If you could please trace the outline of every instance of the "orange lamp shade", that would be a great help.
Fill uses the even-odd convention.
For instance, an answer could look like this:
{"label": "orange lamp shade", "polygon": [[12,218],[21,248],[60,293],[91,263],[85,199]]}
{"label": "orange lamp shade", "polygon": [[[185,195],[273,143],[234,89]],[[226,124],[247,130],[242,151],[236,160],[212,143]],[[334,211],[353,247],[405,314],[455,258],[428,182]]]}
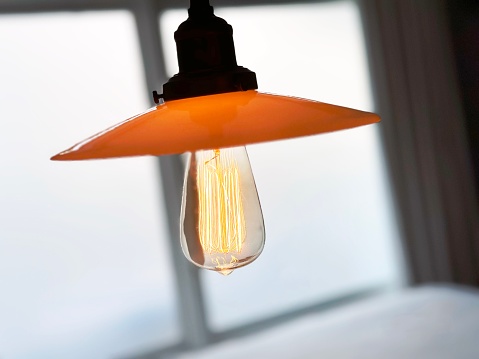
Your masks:
{"label": "orange lamp shade", "polygon": [[168,101],[101,132],[52,157],[52,160],[80,160],[150,155],[156,156],[208,149],[216,149],[331,132],[379,122],[380,118],[376,114],[304,99],[267,94],[250,90],[248,91],[233,92]]}

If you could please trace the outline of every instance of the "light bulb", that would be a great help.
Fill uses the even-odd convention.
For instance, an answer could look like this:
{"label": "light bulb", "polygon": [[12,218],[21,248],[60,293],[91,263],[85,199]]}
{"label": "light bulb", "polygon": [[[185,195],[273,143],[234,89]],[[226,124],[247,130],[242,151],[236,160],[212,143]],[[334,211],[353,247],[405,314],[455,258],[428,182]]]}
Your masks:
{"label": "light bulb", "polygon": [[245,147],[232,148],[198,151],[190,154],[185,175],[180,221],[181,245],[184,253],[188,260],[199,267],[219,272],[224,275],[228,275],[235,269],[249,264],[259,256],[264,246],[265,233],[262,212],[251,167]]}

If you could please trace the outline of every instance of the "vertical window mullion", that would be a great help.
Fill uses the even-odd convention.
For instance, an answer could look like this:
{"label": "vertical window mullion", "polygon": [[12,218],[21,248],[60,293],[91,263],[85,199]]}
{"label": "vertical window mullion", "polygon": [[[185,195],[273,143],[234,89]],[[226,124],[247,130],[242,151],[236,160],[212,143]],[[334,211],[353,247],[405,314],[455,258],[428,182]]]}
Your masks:
{"label": "vertical window mullion", "polygon": [[[184,340],[183,344],[189,348],[204,346],[210,341],[210,335],[207,327],[204,302],[199,277],[198,269],[189,263],[183,256],[179,239],[179,219],[183,180],[184,166],[179,155],[165,156],[158,158],[164,199],[168,218],[170,247],[175,271],[179,317]],[[158,89],[167,79],[165,68],[158,23],[159,8],[156,1],[146,0],[139,2],[135,2],[134,10],[146,77],[147,90],[150,94],[152,89]]]}

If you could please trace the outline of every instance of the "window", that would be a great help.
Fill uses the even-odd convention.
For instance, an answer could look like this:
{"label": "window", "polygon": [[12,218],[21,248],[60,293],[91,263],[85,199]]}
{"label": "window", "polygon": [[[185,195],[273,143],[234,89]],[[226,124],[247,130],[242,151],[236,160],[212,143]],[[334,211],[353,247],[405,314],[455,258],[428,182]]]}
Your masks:
{"label": "window", "polygon": [[145,108],[148,104],[145,98],[142,68],[132,15],[124,11],[2,16],[0,23],[0,116],[2,120],[0,165],[2,169],[0,192],[0,279],[2,286],[0,301],[0,358],[109,358],[178,340],[172,274],[158,186],[158,175],[153,159],[143,158],[114,161],[97,161],[67,164],[49,162],[49,156],[73,143]]}
{"label": "window", "polygon": [[[117,10],[113,0],[111,10],[33,15],[3,15],[0,24],[0,52],[9,55],[0,57],[0,114],[2,121],[0,165],[3,169],[0,208],[0,282],[6,283],[0,301],[0,358],[100,358],[123,357],[162,348],[172,353],[185,349],[181,324],[176,313],[183,309],[174,296],[175,280],[160,183],[155,159],[139,158],[62,164],[49,162],[47,158],[64,147],[149,107],[133,14],[141,24],[143,15],[131,0],[131,10]],[[233,330],[289,313],[291,318],[305,308],[373,288],[388,288],[401,282],[397,245],[397,233],[376,125],[328,135],[248,146],[265,218],[267,239],[265,251],[255,263],[224,278],[215,273],[200,272],[197,294],[204,293],[207,333],[203,346],[235,334]],[[371,111],[373,106],[359,15],[354,1],[337,1],[317,4],[216,8],[216,12],[234,27],[238,63],[257,73],[261,91],[298,96]],[[186,17],[186,10],[164,10],[159,20],[168,74],[177,73],[173,32]],[[71,5],[67,1],[59,7],[89,10],[88,2]],[[295,26],[284,26],[288,20]]]}

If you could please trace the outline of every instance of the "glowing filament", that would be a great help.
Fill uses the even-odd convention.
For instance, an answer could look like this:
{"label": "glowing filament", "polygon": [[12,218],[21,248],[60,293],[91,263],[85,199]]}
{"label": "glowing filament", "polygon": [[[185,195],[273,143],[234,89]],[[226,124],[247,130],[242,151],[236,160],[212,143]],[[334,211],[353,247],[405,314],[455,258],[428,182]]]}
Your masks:
{"label": "glowing filament", "polygon": [[200,242],[204,252],[210,255],[219,254],[220,256],[212,259],[217,268],[222,268],[238,260],[232,255],[227,262],[223,254],[240,253],[246,237],[246,227],[243,206],[239,172],[235,158],[225,151],[220,154],[220,150],[214,150],[214,157],[207,160],[199,161],[197,175],[199,209],[198,218],[198,231]]}
{"label": "glowing filament", "polygon": [[264,246],[264,229],[263,218],[249,159],[245,147],[237,147],[218,150],[204,150],[191,153],[186,170],[181,211],[180,229],[182,249],[187,259],[199,267],[215,271],[223,275],[228,275],[233,271],[254,261],[260,254]]}

